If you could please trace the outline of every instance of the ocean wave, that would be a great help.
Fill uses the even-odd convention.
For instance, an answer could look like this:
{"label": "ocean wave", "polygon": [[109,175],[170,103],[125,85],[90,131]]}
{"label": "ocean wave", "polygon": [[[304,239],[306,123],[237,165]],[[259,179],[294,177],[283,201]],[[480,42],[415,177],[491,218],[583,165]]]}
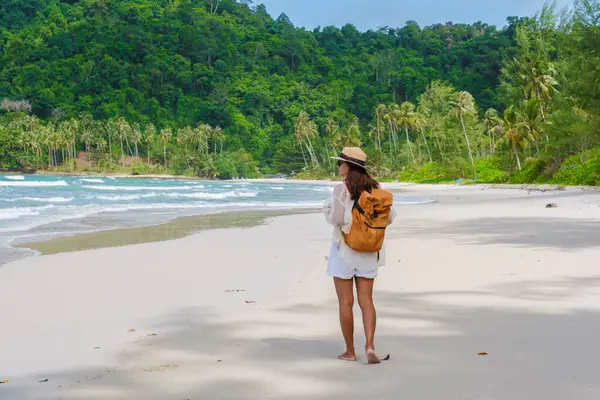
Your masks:
{"label": "ocean wave", "polygon": [[19,198],[9,199],[2,199],[0,200],[12,202],[27,201],[41,202],[52,203],[67,203],[73,201],[74,197],[47,197],[43,198],[33,197],[17,197]]}
{"label": "ocean wave", "polygon": [[207,193],[203,192],[193,193],[170,193],[165,195],[172,198],[188,198],[207,199],[211,199],[215,200],[218,199],[222,199],[234,197],[255,197],[259,194],[256,192],[237,192],[229,191],[231,192],[217,193]]}
{"label": "ocean wave", "polygon": [[103,183],[105,182],[101,179],[82,179],[84,178],[80,179],[82,182],[91,183]]}
{"label": "ocean wave", "polygon": [[3,177],[9,180],[22,181],[26,178],[25,177],[21,175],[8,175]]}
{"label": "ocean wave", "polygon": [[311,190],[318,192],[332,192],[334,191],[334,187],[328,186],[324,187],[320,187],[314,188]]}
{"label": "ocean wave", "polygon": [[156,190],[163,191],[170,190],[174,191],[181,190],[190,190],[199,189],[202,187],[192,186],[111,186],[109,185],[105,186],[87,185],[83,185],[80,187],[93,190],[116,191],[135,191]]}
{"label": "ocean wave", "polygon": [[35,216],[39,215],[39,211],[33,209],[25,208],[14,208],[12,209],[0,209],[0,220],[11,220],[18,219],[23,216]]}
{"label": "ocean wave", "polygon": [[95,199],[109,201],[127,201],[138,200],[144,198],[151,198],[156,197],[160,194],[156,193],[148,193],[150,194],[124,195],[99,195],[93,196]]}
{"label": "ocean wave", "polygon": [[57,181],[13,181],[15,182],[7,181],[0,181],[0,186],[24,187],[43,187],[64,186],[68,186],[67,182],[63,180]]}
{"label": "ocean wave", "polygon": [[270,187],[270,189],[275,190],[283,190],[286,188],[282,187]]}

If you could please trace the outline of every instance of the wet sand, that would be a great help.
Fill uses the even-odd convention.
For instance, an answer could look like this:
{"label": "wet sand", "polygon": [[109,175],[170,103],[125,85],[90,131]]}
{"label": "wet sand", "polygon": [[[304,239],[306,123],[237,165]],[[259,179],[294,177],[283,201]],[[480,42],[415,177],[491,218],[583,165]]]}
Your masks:
{"label": "wet sand", "polygon": [[313,213],[319,210],[302,209],[304,210],[258,211],[227,212],[195,216],[179,217],[163,224],[131,228],[116,229],[59,237],[43,241],[22,243],[14,247],[30,249],[44,255],[112,247],[117,247],[137,244],[158,242],[182,238],[204,230],[231,228],[247,228],[263,224],[270,218],[287,215]]}

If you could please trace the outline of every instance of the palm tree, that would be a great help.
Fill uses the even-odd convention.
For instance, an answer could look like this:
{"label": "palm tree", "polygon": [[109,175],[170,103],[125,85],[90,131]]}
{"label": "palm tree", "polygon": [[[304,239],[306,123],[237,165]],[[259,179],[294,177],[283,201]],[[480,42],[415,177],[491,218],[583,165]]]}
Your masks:
{"label": "palm tree", "polygon": [[105,128],[108,139],[109,147],[109,161],[113,162],[112,161],[112,141],[113,137],[118,137],[118,128],[116,122],[113,120],[108,120],[105,124]]}
{"label": "palm tree", "polygon": [[397,153],[396,131],[397,127],[397,117],[399,110],[398,104],[390,104],[385,110],[385,114],[384,118],[388,124],[389,129],[388,136],[389,134],[390,151],[390,155],[392,155],[392,143]]}
{"label": "palm tree", "polygon": [[301,112],[295,122],[295,138],[300,144],[301,147],[303,143],[307,148],[311,161],[314,165],[318,167],[319,163],[315,153],[312,145],[311,138],[314,138],[318,132],[316,124],[311,120],[306,112]]}
{"label": "palm tree", "polygon": [[143,138],[144,141],[147,146],[147,164],[149,168],[150,166],[150,162],[151,148],[155,141],[156,137],[156,129],[155,127],[152,123],[148,123],[145,128]]}
{"label": "palm tree", "polygon": [[519,171],[522,169],[519,155],[519,151],[522,147],[525,142],[524,138],[522,134],[523,131],[519,129],[518,124],[516,111],[514,110],[514,106],[510,106],[505,110],[503,119],[501,122],[503,131],[506,135],[508,141],[512,148],[516,159],[517,167]]}
{"label": "palm tree", "polygon": [[536,148],[536,152],[539,153],[539,140],[543,132],[543,117],[539,105],[540,101],[536,99],[532,99],[525,102],[524,108],[516,113],[517,122],[517,126],[522,132],[522,136],[529,138],[529,140],[533,142]]}
{"label": "palm tree", "polygon": [[223,147],[223,143],[225,139],[225,135],[224,135],[222,130],[221,127],[217,126],[216,127],[212,129],[211,134],[213,138],[214,142],[214,147],[212,152],[217,153],[217,150],[216,145],[218,141],[220,143],[220,147],[219,154],[223,155],[222,154]]}
{"label": "palm tree", "polygon": [[139,162],[139,156],[138,145],[141,140],[141,134],[142,136],[140,124],[136,122],[136,123],[132,124],[130,132],[131,140],[134,145],[136,161],[137,159]]}
{"label": "palm tree", "polygon": [[399,128],[405,131],[407,143],[410,155],[413,163],[417,163],[416,162],[412,149],[411,142],[409,136],[409,129],[412,129],[416,127],[415,120],[415,107],[412,103],[408,102],[403,102],[400,107],[396,114],[396,118],[397,122]]}
{"label": "palm tree", "polygon": [[164,163],[165,168],[167,168],[167,143],[169,142],[171,135],[172,137],[172,132],[171,128],[167,127],[160,130],[160,138],[163,142]]}
{"label": "palm tree", "polygon": [[127,138],[130,134],[131,129],[129,124],[123,117],[119,117],[116,122],[116,126],[118,134],[120,140],[121,154],[121,161],[123,168],[125,165],[125,158],[124,145],[124,141],[127,141]]}
{"label": "palm tree", "polygon": [[536,60],[529,66],[527,66],[526,74],[522,74],[522,79],[525,81],[524,92],[526,100],[535,99],[540,100],[539,104],[542,120],[545,120],[544,109],[543,104],[551,101],[552,96],[551,93],[557,91],[555,87],[558,85],[558,81],[551,75],[554,71],[554,67],[550,64],[546,66],[544,60]]}
{"label": "palm tree", "polygon": [[495,109],[491,108],[486,111],[485,115],[485,119],[486,131],[489,137],[490,154],[494,154],[494,145],[492,131],[493,127],[497,126],[499,118],[498,112]]}
{"label": "palm tree", "polygon": [[429,124],[426,115],[418,111],[415,111],[413,119],[414,128],[420,133],[423,141],[426,147],[430,162],[433,162],[433,157],[426,137],[424,133],[426,128]]}
{"label": "palm tree", "polygon": [[386,113],[386,106],[383,104],[379,104],[376,109],[375,113],[376,117],[377,141],[376,140],[377,145],[376,147],[380,152],[381,150],[381,129],[383,125],[384,121],[384,117]]}
{"label": "palm tree", "polygon": [[353,116],[350,121],[346,129],[346,134],[341,137],[341,143],[342,147],[360,147],[362,144],[361,136],[362,136],[359,125],[359,121],[357,117]]}
{"label": "palm tree", "polygon": [[473,168],[474,178],[477,179],[474,162],[469,140],[464,123],[464,119],[468,117],[472,117],[476,115],[475,102],[473,97],[468,91],[461,91],[456,95],[456,99],[450,102],[452,108],[450,112],[453,117],[460,121],[469,153],[470,160]]}

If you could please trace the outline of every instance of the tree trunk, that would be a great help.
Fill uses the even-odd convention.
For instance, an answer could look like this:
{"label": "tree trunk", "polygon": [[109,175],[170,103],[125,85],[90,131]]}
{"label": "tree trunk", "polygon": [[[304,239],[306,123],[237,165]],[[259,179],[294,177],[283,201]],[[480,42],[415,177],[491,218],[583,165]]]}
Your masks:
{"label": "tree trunk", "polygon": [[305,165],[305,169],[307,169],[308,168],[307,161],[304,150],[302,144],[303,143],[300,143],[301,153],[302,151],[303,158]]}
{"label": "tree trunk", "polygon": [[467,145],[471,162],[473,168],[474,178],[477,179],[473,157],[471,149],[470,144],[466,130],[462,114],[460,116],[460,120],[463,131]]}
{"label": "tree trunk", "polygon": [[432,156],[428,143],[424,134],[423,130],[421,130],[421,134],[425,144],[428,154],[431,163],[432,162],[433,162]]}
{"label": "tree trunk", "polygon": [[121,159],[121,163],[123,167],[125,166],[124,161],[124,153],[123,140],[122,137],[120,141],[121,151],[122,156]]}
{"label": "tree trunk", "polygon": [[406,137],[409,150],[411,158],[413,163],[417,163],[416,162],[412,149],[411,144],[409,137],[409,134],[408,127],[405,127]]}
{"label": "tree trunk", "polygon": [[150,146],[148,143],[147,154],[147,164],[149,168],[150,166]]}
{"label": "tree trunk", "polygon": [[516,147],[516,146],[513,142],[513,150],[516,158],[518,170],[521,171],[522,167],[521,166],[520,160]]}
{"label": "tree trunk", "polygon": [[167,158],[166,147],[166,143],[164,146],[164,165],[166,169],[167,167]]}

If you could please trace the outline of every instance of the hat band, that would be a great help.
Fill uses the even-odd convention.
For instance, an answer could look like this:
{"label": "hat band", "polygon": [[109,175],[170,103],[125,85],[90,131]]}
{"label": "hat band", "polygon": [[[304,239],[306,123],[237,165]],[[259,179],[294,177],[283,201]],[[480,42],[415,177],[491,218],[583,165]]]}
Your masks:
{"label": "hat band", "polygon": [[348,156],[343,153],[340,153],[339,158],[340,158],[347,161],[353,162],[360,165],[364,167],[366,165],[366,161],[361,160],[354,158]]}

